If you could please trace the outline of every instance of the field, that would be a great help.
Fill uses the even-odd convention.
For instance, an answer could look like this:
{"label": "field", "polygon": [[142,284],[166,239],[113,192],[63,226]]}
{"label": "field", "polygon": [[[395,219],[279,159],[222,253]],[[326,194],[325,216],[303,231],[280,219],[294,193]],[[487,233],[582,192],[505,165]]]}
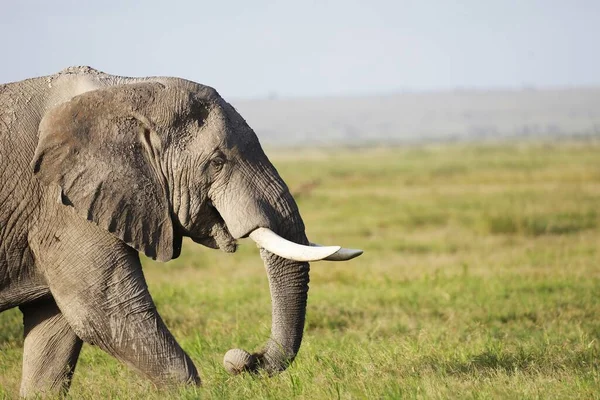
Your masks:
{"label": "field", "polygon": [[[237,254],[230,255],[187,242],[180,258],[165,265],[145,260],[143,268],[162,317],[199,368],[204,387],[160,390],[92,346],[84,346],[70,394],[71,398],[202,398],[206,399],[365,398],[482,398],[541,398],[545,399],[600,398],[600,141],[591,140],[562,143],[447,144],[392,148],[267,152],[297,198],[311,241],[363,248],[366,254],[348,263],[312,263],[305,337],[298,357],[289,370],[271,379],[248,375],[230,377],[222,366],[222,355],[233,346],[253,350],[265,342],[270,330],[270,302],[267,281],[255,244],[244,240]],[[17,395],[21,365],[22,329],[18,310],[0,313],[0,398]]]}

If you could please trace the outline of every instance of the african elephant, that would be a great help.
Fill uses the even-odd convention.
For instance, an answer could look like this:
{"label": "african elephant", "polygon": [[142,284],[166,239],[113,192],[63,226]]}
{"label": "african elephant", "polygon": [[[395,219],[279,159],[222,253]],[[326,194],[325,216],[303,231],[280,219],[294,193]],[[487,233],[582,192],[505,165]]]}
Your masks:
{"label": "african elephant", "polygon": [[336,247],[310,247],[295,200],[262,149],[255,134],[240,115],[211,88],[183,79],[166,77],[130,78],[109,75],[87,67],[72,67],[55,74],[0,86],[0,311],[18,306],[23,314],[25,332],[21,395],[67,392],[83,341],[94,344],[157,383],[201,383],[195,366],[170,333],[157,312],[143,276],[138,251],[163,262],[179,256],[184,235],[208,247],[234,253],[237,239],[249,236],[259,244],[268,275],[272,301],[272,333],[263,349],[253,354],[233,349],[226,354],[225,363],[230,372],[266,370],[269,374],[284,370],[297,354],[302,339],[309,278],[309,261],[350,259],[362,252]]}

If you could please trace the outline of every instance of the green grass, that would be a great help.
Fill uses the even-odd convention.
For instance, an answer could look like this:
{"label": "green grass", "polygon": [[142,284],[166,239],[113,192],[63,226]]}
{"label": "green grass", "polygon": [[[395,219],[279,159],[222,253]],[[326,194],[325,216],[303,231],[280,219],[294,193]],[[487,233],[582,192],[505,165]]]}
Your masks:
{"label": "green grass", "polygon": [[[311,241],[364,248],[364,256],[348,263],[313,263],[305,335],[298,358],[289,370],[273,378],[246,375],[230,377],[221,365],[223,354],[233,346],[256,350],[270,334],[270,302],[266,277],[255,245],[243,241],[237,254],[229,255],[186,242],[182,256],[169,264],[143,262],[151,291],[163,318],[200,370],[204,387],[159,390],[94,347],[84,346],[70,394],[73,398],[274,398],[370,398],[446,398],[469,399],[510,398],[600,398],[600,142],[591,140],[558,144],[548,143],[469,145],[430,145],[405,148],[268,152],[298,200]],[[19,386],[22,341],[19,311],[13,310],[0,314],[0,398],[15,396]]]}

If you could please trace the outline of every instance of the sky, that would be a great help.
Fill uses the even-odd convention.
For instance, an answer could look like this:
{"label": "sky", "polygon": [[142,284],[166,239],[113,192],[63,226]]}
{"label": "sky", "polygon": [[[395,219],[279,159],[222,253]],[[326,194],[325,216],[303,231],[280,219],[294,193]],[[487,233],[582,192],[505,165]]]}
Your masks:
{"label": "sky", "polygon": [[215,87],[226,98],[248,98],[385,94],[403,91],[430,91],[463,89],[559,87],[600,85],[600,1],[577,1],[484,0],[474,1],[390,0],[275,1],[261,0],[233,1],[197,1],[159,0],[133,1],[0,0],[0,82],[4,83],[54,73],[70,65],[88,65],[109,73],[127,76],[178,76]]}

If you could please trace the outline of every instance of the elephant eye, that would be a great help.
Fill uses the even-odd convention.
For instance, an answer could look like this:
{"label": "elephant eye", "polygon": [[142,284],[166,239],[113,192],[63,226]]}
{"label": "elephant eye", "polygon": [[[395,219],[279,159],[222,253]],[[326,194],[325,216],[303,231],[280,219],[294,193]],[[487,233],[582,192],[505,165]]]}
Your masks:
{"label": "elephant eye", "polygon": [[219,155],[211,159],[210,163],[212,168],[215,172],[219,172],[222,168],[225,163],[225,158]]}

